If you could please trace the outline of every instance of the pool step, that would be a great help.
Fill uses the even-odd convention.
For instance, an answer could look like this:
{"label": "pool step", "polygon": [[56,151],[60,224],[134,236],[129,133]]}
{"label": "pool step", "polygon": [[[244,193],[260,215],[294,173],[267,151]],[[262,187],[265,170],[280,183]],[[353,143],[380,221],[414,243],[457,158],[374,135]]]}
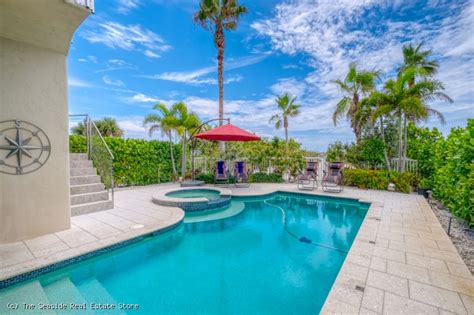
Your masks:
{"label": "pool step", "polygon": [[[69,306],[71,304],[82,304],[87,302],[82,296],[77,287],[71,281],[69,277],[64,277],[51,282],[46,285],[43,285],[43,289],[47,296],[50,303],[63,303]],[[80,310],[76,312],[81,313]]]}
{"label": "pool step", "polygon": [[111,209],[113,208],[113,201],[109,199],[109,194],[101,180],[101,176],[97,174],[97,170],[93,166],[92,160],[88,160],[87,154],[77,153],[72,153],[70,156],[70,194],[71,214],[72,216],[84,214]]}
{"label": "pool step", "polygon": [[125,312],[118,309],[118,304],[115,300],[110,294],[100,281],[95,278],[90,278],[76,286],[83,292],[82,295],[89,303],[95,303],[116,305],[116,309],[113,312],[113,314],[125,314]]}
{"label": "pool step", "polygon": [[[3,314],[32,314],[36,313],[47,314],[55,314],[55,312],[53,311],[42,310],[41,312],[36,309],[35,310],[28,311],[23,308],[25,304],[31,304],[36,306],[37,308],[40,303],[46,305],[50,304],[50,300],[48,298],[46,293],[41,285],[39,281],[34,281],[4,291],[0,291],[0,307],[3,307],[0,313]],[[5,306],[10,303],[17,304],[19,305],[19,309],[15,310],[7,310]]]}

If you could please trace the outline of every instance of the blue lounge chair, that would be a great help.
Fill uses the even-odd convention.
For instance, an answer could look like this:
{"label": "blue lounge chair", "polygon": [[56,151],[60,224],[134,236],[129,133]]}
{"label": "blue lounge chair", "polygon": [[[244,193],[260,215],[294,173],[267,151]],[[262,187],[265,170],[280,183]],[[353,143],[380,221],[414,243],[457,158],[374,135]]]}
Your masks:
{"label": "blue lounge chair", "polygon": [[244,161],[236,161],[234,167],[235,186],[238,187],[248,187],[249,185],[248,180],[248,176],[246,164]]}
{"label": "blue lounge chair", "polygon": [[214,184],[218,185],[219,184],[223,184],[227,185],[229,184],[229,180],[228,171],[225,161],[224,161],[221,160],[216,162]]}

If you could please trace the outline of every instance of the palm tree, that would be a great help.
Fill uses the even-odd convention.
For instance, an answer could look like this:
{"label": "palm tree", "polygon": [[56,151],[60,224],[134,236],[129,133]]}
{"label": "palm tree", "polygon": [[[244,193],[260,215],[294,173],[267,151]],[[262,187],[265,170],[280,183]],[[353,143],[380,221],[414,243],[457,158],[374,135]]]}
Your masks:
{"label": "palm tree", "polygon": [[[108,117],[103,117],[105,118],[93,121],[102,136],[107,137],[123,137],[123,131],[117,123],[116,119]],[[79,135],[86,136],[87,132],[87,122],[81,122],[72,129],[72,133]]]}
{"label": "palm tree", "polygon": [[337,80],[333,81],[345,95],[337,104],[333,116],[334,125],[336,126],[338,121],[342,116],[346,116],[351,123],[351,128],[353,129],[357,142],[360,140],[363,126],[361,120],[357,117],[360,110],[360,101],[362,97],[367,95],[375,88],[375,80],[379,77],[380,71],[368,71],[366,70],[358,71],[355,63],[349,63],[349,70],[344,80]]}
{"label": "palm tree", "polygon": [[[402,47],[404,61],[402,65],[398,69],[399,74],[411,68],[416,69],[416,75],[407,83],[411,88],[415,83],[416,77],[420,77],[425,78],[435,75],[439,67],[439,65],[436,61],[428,59],[433,51],[429,50],[422,50],[423,43],[418,44],[415,48],[411,43]],[[404,140],[405,144],[407,144],[408,132],[408,128],[406,128],[408,117],[406,117],[403,122],[405,127]],[[401,153],[405,159],[406,157],[407,149],[407,145],[405,145]]]}
{"label": "palm tree", "polygon": [[195,113],[189,111],[186,105],[182,102],[177,102],[172,107],[172,111],[176,118],[175,123],[175,127],[178,134],[181,138],[182,144],[182,152],[181,175],[184,180],[186,173],[187,147],[187,136],[193,132],[200,125],[200,121],[198,117]]}
{"label": "palm tree", "polygon": [[288,144],[289,140],[288,135],[288,117],[295,117],[300,114],[300,109],[301,105],[295,104],[297,97],[291,98],[287,92],[285,94],[276,98],[276,102],[278,107],[281,111],[281,113],[272,116],[269,121],[272,123],[275,123],[275,128],[279,130],[282,126],[285,130],[285,148],[288,152]]}
{"label": "palm tree", "polygon": [[399,172],[403,172],[406,157],[404,153],[406,152],[405,148],[407,144],[406,132],[407,126],[406,121],[410,120],[414,122],[425,120],[431,116],[435,116],[439,118],[442,123],[444,123],[444,118],[442,114],[426,104],[434,100],[440,100],[448,102],[452,102],[451,98],[443,92],[444,88],[440,81],[424,79],[416,83],[414,78],[424,71],[417,68],[409,67],[399,74],[396,80],[391,79],[386,82],[384,88],[384,94],[379,96],[380,108],[378,112],[386,114],[390,112],[396,115],[398,119],[398,156],[399,160],[398,167]]}
{"label": "palm tree", "polygon": [[[439,65],[436,61],[428,59],[432,52],[431,50],[421,50],[424,43],[420,43],[416,48],[411,43],[402,47],[404,61],[402,65],[398,68],[398,74],[410,68],[414,68],[418,69],[418,75],[423,77],[427,77],[435,75],[439,67]],[[415,82],[415,76],[411,79],[413,80],[408,83],[411,87]]]}
{"label": "palm tree", "polygon": [[[212,33],[214,37],[214,43],[218,51],[217,57],[218,65],[218,78],[219,100],[219,111],[220,125],[222,125],[224,116],[223,100],[224,96],[224,81],[223,76],[224,66],[225,30],[235,30],[237,27],[237,23],[241,16],[243,14],[247,12],[247,8],[245,6],[239,5],[238,0],[201,0],[199,11],[194,14],[194,20],[204,28]],[[219,147],[223,152],[223,142]]]}
{"label": "palm tree", "polygon": [[154,109],[158,111],[158,114],[150,114],[145,117],[143,122],[144,126],[149,126],[149,134],[151,137],[153,133],[160,130],[163,135],[168,137],[170,150],[170,154],[172,165],[173,175],[173,179],[177,179],[177,171],[174,156],[174,144],[172,135],[176,128],[177,120],[174,112],[170,109],[163,103],[158,103],[153,106]]}

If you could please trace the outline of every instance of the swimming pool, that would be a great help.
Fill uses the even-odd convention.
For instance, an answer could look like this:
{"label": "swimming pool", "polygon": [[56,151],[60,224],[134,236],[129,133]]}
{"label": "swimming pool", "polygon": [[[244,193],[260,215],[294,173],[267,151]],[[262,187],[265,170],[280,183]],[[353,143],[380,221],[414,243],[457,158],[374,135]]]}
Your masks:
{"label": "swimming pool", "polygon": [[286,193],[275,193],[270,195],[258,197],[232,197],[231,207],[244,205],[244,210],[233,216],[219,220],[183,224],[171,231],[141,241],[111,252],[53,272],[24,283],[0,291],[0,307],[13,303],[53,303],[85,305],[90,310],[92,303],[102,303],[102,307],[126,305],[132,309],[121,309],[122,313],[171,314],[316,314],[321,308],[335,279],[370,205],[351,200]]}
{"label": "swimming pool", "polygon": [[221,194],[218,190],[206,189],[182,189],[178,190],[172,191],[166,194],[166,196],[170,197],[183,198],[198,198],[202,197],[206,198],[210,200],[215,200],[221,198]]}

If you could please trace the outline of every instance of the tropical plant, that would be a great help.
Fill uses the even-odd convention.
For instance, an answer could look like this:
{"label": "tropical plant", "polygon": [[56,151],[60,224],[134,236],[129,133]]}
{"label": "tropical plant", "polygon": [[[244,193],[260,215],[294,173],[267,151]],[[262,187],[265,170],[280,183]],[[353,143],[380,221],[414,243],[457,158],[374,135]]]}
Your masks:
{"label": "tropical plant", "polygon": [[300,109],[301,105],[295,104],[297,97],[291,98],[287,92],[285,94],[276,98],[276,101],[278,108],[281,112],[272,116],[269,121],[275,124],[275,128],[279,129],[283,126],[285,133],[285,149],[288,150],[288,141],[289,143],[288,128],[289,124],[288,119],[291,117],[297,117],[300,113]]}
{"label": "tropical plant", "polygon": [[381,73],[378,71],[368,71],[366,70],[358,71],[357,67],[355,63],[351,63],[349,66],[349,70],[344,80],[337,80],[333,81],[345,96],[337,103],[336,108],[333,114],[333,119],[334,125],[337,125],[338,120],[344,115],[351,122],[351,126],[358,142],[361,137],[362,127],[367,120],[367,111],[361,112],[362,108],[360,103],[362,97],[369,95],[375,88],[375,82]]}
{"label": "tropical plant", "polygon": [[465,220],[472,227],[474,227],[474,125],[474,119],[468,119],[466,128],[452,128],[446,139],[441,138],[435,145],[436,154],[434,167],[435,171],[431,181],[434,196],[450,209],[453,214]]}
{"label": "tropical plant", "polygon": [[[123,137],[123,131],[117,123],[116,119],[108,117],[107,117],[94,121],[97,128],[103,137]],[[72,128],[72,133],[78,135],[86,136],[87,132],[87,128],[85,122],[80,122],[78,125]]]}
{"label": "tropical plant", "polygon": [[187,137],[201,124],[198,116],[194,113],[189,111],[186,105],[182,102],[178,102],[173,105],[171,111],[175,116],[175,122],[174,127],[177,133],[181,138],[182,152],[181,173],[181,177],[184,179],[186,176],[187,145]]}
{"label": "tropical plant", "polygon": [[[224,119],[224,106],[223,102],[224,94],[224,77],[223,79],[224,65],[225,30],[230,31],[237,29],[237,23],[242,15],[247,12],[247,8],[239,4],[237,0],[202,0],[200,4],[199,11],[194,14],[194,21],[200,24],[205,29],[211,32],[214,37],[214,43],[218,51],[217,57],[218,65],[218,78],[219,100],[219,118]],[[224,146],[222,144],[221,151],[223,151]],[[222,125],[223,120],[221,120],[219,125]]]}
{"label": "tropical plant", "polygon": [[425,79],[415,82],[414,78],[422,71],[416,68],[410,67],[399,73],[396,80],[392,79],[388,80],[385,84],[383,93],[376,93],[378,107],[373,115],[374,119],[382,115],[396,115],[398,123],[398,171],[403,172],[406,158],[406,152],[405,148],[407,144],[407,125],[408,121],[417,122],[425,120],[431,116],[437,116],[444,124],[444,117],[440,112],[427,105],[428,102],[435,100],[440,100],[449,102],[453,101],[443,92],[444,88],[440,81],[435,80]]}
{"label": "tropical plant", "polygon": [[153,106],[153,109],[157,110],[159,114],[150,114],[145,116],[143,124],[148,127],[150,138],[155,131],[161,131],[162,136],[166,136],[168,138],[173,174],[173,179],[177,179],[177,172],[175,160],[174,155],[174,150],[173,133],[177,127],[177,119],[172,109],[168,108],[164,103],[158,103]]}
{"label": "tropical plant", "polygon": [[[401,73],[406,70],[410,68],[416,68],[421,77],[426,77],[433,76],[437,72],[439,65],[435,60],[430,60],[428,59],[432,53],[431,50],[422,50],[423,43],[421,43],[415,47],[411,44],[404,45],[402,49],[404,62],[398,69],[398,72]],[[410,87],[416,82],[414,77],[409,83]]]}

